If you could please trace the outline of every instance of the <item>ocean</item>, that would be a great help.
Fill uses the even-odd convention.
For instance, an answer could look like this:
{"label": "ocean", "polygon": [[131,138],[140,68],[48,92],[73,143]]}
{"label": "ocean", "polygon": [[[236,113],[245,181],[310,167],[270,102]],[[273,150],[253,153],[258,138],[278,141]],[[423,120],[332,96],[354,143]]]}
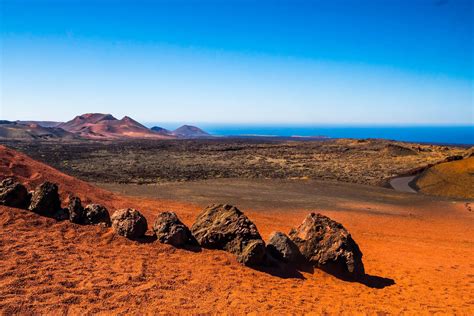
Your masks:
{"label": "ocean", "polygon": [[[279,136],[283,137],[296,136],[323,136],[331,138],[354,138],[358,139],[373,138],[377,138],[411,142],[442,144],[474,145],[474,125],[468,126],[326,126],[312,126],[308,125],[292,126],[253,125],[235,124],[221,124],[197,123],[195,124],[188,124],[197,126],[214,136]],[[170,123],[147,123],[147,127],[158,126],[170,129],[175,129],[182,124]]]}

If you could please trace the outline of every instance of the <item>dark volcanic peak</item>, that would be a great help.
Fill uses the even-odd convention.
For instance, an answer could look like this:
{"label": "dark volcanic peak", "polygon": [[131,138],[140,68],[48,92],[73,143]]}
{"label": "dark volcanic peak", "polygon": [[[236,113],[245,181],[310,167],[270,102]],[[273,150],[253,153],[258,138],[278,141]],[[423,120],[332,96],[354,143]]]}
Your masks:
{"label": "dark volcanic peak", "polygon": [[211,135],[199,128],[194,126],[188,125],[184,125],[173,131],[173,135],[174,135],[181,138],[201,138],[210,137]]}
{"label": "dark volcanic peak", "polygon": [[156,133],[158,133],[164,135],[172,135],[172,132],[164,128],[157,126],[155,126],[150,129]]}

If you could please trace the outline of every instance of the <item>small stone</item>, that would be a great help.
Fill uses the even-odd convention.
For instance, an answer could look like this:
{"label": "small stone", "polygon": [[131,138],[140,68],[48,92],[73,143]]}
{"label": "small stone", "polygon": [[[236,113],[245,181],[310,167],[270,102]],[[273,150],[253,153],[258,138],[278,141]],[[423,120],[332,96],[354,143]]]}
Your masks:
{"label": "small stone", "polygon": [[103,225],[107,227],[110,227],[111,223],[110,216],[108,210],[103,206],[99,204],[88,204],[84,209],[84,222],[85,224],[94,225],[99,224]]}
{"label": "small stone", "polygon": [[84,209],[81,202],[80,198],[73,196],[74,197],[70,197],[68,206],[69,216],[69,220],[73,223],[80,224],[84,223],[85,220]]}
{"label": "small stone", "polygon": [[112,226],[118,235],[120,235],[130,239],[134,239],[139,238],[144,236],[148,228],[146,218],[138,211],[134,209],[128,208],[115,211],[111,218]]}
{"label": "small stone", "polygon": [[362,262],[362,253],[358,246],[349,233],[341,224],[323,215],[319,214],[311,213],[305,219],[301,225],[296,229],[292,229],[289,235],[292,240],[298,247],[302,255],[312,264],[333,273],[348,277],[358,277],[364,275],[364,266]]}
{"label": "small stone", "polygon": [[168,244],[172,245],[176,247],[182,247],[190,241],[192,237],[190,231],[187,226],[182,223],[174,212],[164,212],[159,214],[155,221],[153,226],[153,230],[156,235],[158,240],[162,243]]}
{"label": "small stone", "polygon": [[28,207],[31,197],[28,192],[25,186],[17,182],[12,178],[7,178],[0,182],[0,205],[10,206],[11,207],[20,208],[24,209]]}
{"label": "small stone", "polygon": [[61,204],[58,192],[58,188],[57,184],[49,182],[44,182],[37,187],[34,192],[33,192],[29,209],[30,210],[41,215],[53,217],[55,213],[61,209]]}
{"label": "small stone", "polygon": [[297,246],[288,236],[281,232],[273,232],[270,236],[266,247],[267,252],[276,259],[289,263],[296,263],[301,256],[301,254]]}

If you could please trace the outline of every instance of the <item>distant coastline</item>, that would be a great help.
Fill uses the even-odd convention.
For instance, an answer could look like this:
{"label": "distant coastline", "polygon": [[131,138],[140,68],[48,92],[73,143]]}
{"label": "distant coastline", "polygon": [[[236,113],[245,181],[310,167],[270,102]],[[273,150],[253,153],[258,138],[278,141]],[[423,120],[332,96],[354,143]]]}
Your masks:
{"label": "distant coastline", "polygon": [[[359,139],[376,138],[409,142],[454,145],[474,145],[474,125],[468,126],[356,126],[326,125],[281,125],[283,126],[271,125],[235,124],[224,124],[196,123],[195,124],[213,136],[240,137],[300,137],[305,138],[309,137],[320,138],[354,138]],[[174,128],[179,123],[159,123],[151,122],[144,125],[151,127],[156,125],[168,128]]]}

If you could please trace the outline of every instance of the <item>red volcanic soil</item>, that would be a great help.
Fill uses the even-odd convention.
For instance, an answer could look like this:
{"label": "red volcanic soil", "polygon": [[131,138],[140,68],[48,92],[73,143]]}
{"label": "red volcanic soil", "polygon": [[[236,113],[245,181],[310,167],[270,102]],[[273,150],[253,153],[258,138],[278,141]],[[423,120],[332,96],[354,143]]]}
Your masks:
{"label": "red volcanic soil", "polygon": [[58,125],[58,127],[84,138],[95,139],[135,138],[143,138],[162,139],[173,138],[173,137],[160,134],[149,129],[131,118],[126,116],[119,120],[109,114],[91,113],[76,116],[73,120]]}
{"label": "red volcanic soil", "polygon": [[[356,202],[347,200],[348,211],[323,210],[323,213],[343,223],[360,246],[368,275],[361,283],[344,281],[318,270],[277,274],[273,270],[260,271],[241,266],[232,255],[222,251],[210,250],[195,251],[178,249],[154,241],[139,243],[117,236],[112,230],[95,226],[83,226],[42,217],[28,211],[0,206],[0,312],[4,314],[49,314],[120,313],[135,314],[163,312],[168,314],[227,313],[287,314],[316,313],[344,314],[365,313],[373,314],[400,313],[417,314],[437,313],[474,314],[474,265],[472,258],[474,247],[474,214],[468,211],[462,203],[434,202],[430,206],[389,207],[379,202]],[[31,188],[44,180],[51,180],[58,183],[63,197],[72,191],[87,200],[107,205],[111,211],[124,206],[137,208],[146,215],[150,227],[157,211],[174,210],[190,226],[199,211],[198,207],[191,204],[168,201],[125,197],[110,193],[68,176],[5,147],[0,147],[0,174],[15,176]],[[244,210],[257,226],[265,239],[274,229],[286,232],[302,221],[308,211]],[[368,208],[377,209],[379,213],[356,212]]]}

